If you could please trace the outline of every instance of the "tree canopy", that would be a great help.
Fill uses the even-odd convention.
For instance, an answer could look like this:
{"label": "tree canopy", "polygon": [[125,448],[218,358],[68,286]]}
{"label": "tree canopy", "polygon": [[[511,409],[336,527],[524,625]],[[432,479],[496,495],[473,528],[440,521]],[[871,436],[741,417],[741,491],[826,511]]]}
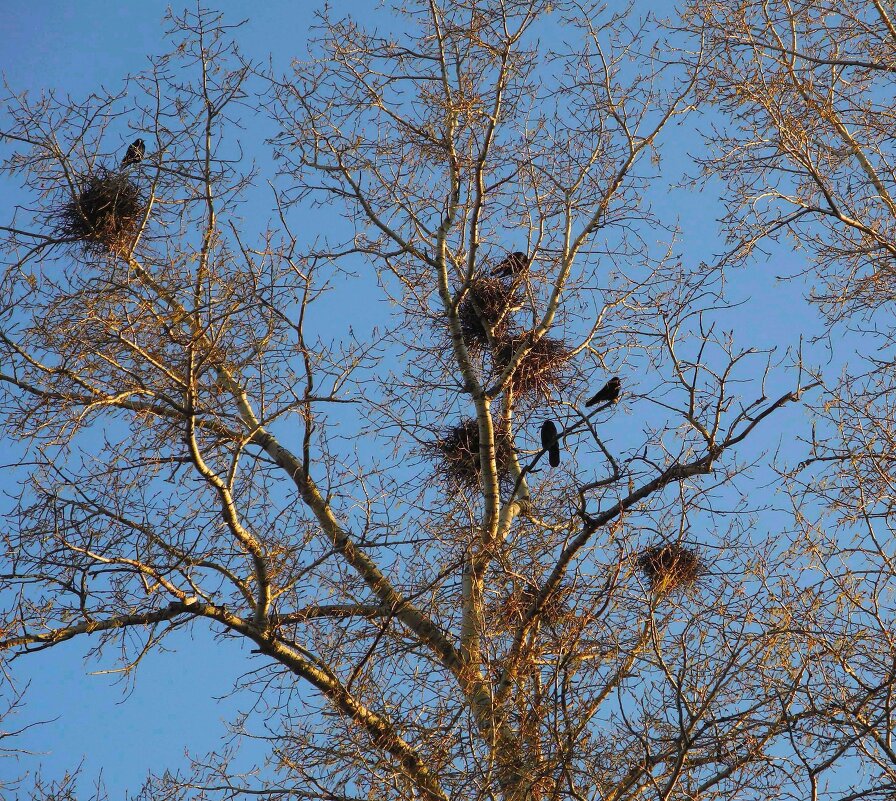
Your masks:
{"label": "tree canopy", "polygon": [[[896,18],[884,3],[747,1],[731,7],[693,0],[668,19],[638,1],[622,9],[566,0],[406,0],[367,25],[324,6],[314,16],[312,46],[285,71],[239,49],[240,29],[211,10],[168,14],[170,50],[120,90],[76,98],[8,94],[0,122],[4,176],[19,198],[0,229],[0,425],[16,457],[7,467],[0,642],[11,720],[21,714],[20,659],[52,659],[70,639],[89,640],[91,663],[134,676],[144,658],[182,630],[210,630],[221,653],[247,643],[237,735],[265,741],[267,760],[247,774],[215,735],[191,748],[193,764],[138,777],[141,798],[621,800],[630,799],[891,798],[896,788],[892,693],[896,689],[891,514],[894,397],[890,276],[895,254],[892,87],[896,61]],[[791,281],[807,280],[806,318],[794,311],[778,348],[767,346],[764,312],[776,291],[762,254],[793,254]],[[40,800],[74,797],[75,775],[7,784]],[[689,197],[708,217],[690,222],[671,199]],[[825,335],[809,339],[801,324],[817,309]],[[250,141],[252,117],[264,118],[269,135]]]}

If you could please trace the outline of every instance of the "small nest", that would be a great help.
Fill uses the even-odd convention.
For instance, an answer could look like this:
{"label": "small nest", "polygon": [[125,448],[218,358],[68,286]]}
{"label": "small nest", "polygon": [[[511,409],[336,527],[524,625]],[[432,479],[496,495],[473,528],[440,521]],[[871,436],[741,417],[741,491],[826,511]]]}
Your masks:
{"label": "small nest", "polygon": [[[468,486],[478,486],[480,475],[480,440],[477,420],[473,418],[447,430],[442,437],[428,446],[441,460],[441,471],[450,483]],[[496,461],[499,478],[503,479],[507,477],[513,456],[513,444],[510,436],[504,429],[495,428],[495,439]]]}
{"label": "small nest", "polygon": [[146,204],[136,185],[124,174],[108,170],[102,170],[87,177],[84,187],[79,196],[66,202],[58,213],[58,234],[64,239],[82,244],[86,251],[118,254],[126,252],[131,247],[146,210]]}
{"label": "small nest", "polygon": [[661,594],[685,588],[694,584],[702,573],[703,565],[696,551],[674,544],[651,546],[642,551],[638,559],[638,565],[649,581],[654,591]]}
{"label": "small nest", "polygon": [[[549,396],[552,389],[561,386],[567,381],[572,353],[564,341],[542,336],[523,358],[517,367],[510,381],[510,386],[514,394],[520,396]],[[519,347],[531,335],[524,334],[505,338],[497,344],[494,354],[495,367],[498,372],[503,371]]]}
{"label": "small nest", "polygon": [[[527,587],[520,589],[515,589],[499,605],[497,611],[501,621],[506,628],[513,628],[521,623],[530,609],[536,597],[536,590],[532,587]],[[569,587],[562,586],[553,593],[541,611],[540,618],[543,623],[550,626],[557,625],[571,618],[572,611],[567,601],[571,591]]]}
{"label": "small nest", "polygon": [[493,334],[497,337],[505,336],[511,324],[510,311],[519,304],[520,298],[517,290],[509,287],[499,279],[481,276],[473,280],[458,308],[458,314],[462,335],[468,348],[481,349],[488,345],[488,337],[484,321],[491,328],[497,327]]}

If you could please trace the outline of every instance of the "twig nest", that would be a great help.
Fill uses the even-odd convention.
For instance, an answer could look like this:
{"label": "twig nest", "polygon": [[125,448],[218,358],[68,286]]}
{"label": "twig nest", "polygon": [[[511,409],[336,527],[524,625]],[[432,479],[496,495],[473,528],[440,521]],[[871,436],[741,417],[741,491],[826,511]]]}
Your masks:
{"label": "twig nest", "polygon": [[[510,594],[500,602],[497,611],[501,622],[505,628],[512,628],[522,623],[536,599],[537,593],[535,587],[528,587],[513,589]],[[541,621],[548,625],[558,625],[569,619],[573,613],[567,599],[570,594],[570,587],[562,586],[551,594],[540,611]]]}
{"label": "twig nest", "polygon": [[494,336],[499,337],[506,335],[511,325],[511,311],[519,305],[520,299],[518,290],[495,278],[480,276],[472,281],[458,308],[458,314],[462,335],[468,348],[481,349],[489,345],[486,325],[494,330]]}
{"label": "twig nest", "polygon": [[[444,431],[443,435],[429,447],[438,456],[440,463],[440,472],[450,483],[471,486],[478,486],[481,472],[480,455],[480,440],[478,422],[474,417]],[[495,428],[495,458],[499,478],[506,478],[513,458],[513,442],[507,431],[500,428]]]}
{"label": "twig nest", "polygon": [[118,254],[126,252],[132,245],[146,210],[146,203],[136,185],[123,173],[104,169],[87,176],[79,195],[66,202],[58,212],[58,235],[71,242],[79,243],[89,252]]}
{"label": "twig nest", "polygon": [[703,565],[697,552],[676,544],[667,544],[648,547],[642,551],[638,558],[638,565],[645,575],[654,591],[661,594],[689,587],[697,581],[703,570]]}
{"label": "twig nest", "polygon": [[[571,362],[572,351],[564,341],[547,337],[543,337],[536,341],[517,366],[510,381],[510,387],[516,396],[550,396],[551,390],[561,388],[566,383]],[[532,336],[529,333],[503,337],[497,344],[493,356],[496,371],[502,372],[510,362],[517,349]]]}

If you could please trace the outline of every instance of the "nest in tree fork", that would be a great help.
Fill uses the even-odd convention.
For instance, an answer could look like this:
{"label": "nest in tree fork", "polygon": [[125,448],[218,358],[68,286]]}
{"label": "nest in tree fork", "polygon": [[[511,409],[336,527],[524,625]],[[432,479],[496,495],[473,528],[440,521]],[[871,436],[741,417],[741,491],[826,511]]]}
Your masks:
{"label": "nest in tree fork", "polygon": [[[543,337],[534,343],[518,364],[510,380],[510,387],[516,396],[549,395],[552,389],[560,388],[567,382],[571,361],[572,351],[564,341],[547,337]],[[496,345],[494,357],[496,371],[503,372],[512,359],[514,354],[532,335],[528,334],[503,337]]]}
{"label": "nest in tree fork", "polygon": [[662,593],[685,588],[694,584],[702,573],[703,565],[696,551],[676,544],[650,546],[643,550],[638,559],[638,564],[655,591]]}
{"label": "nest in tree fork", "polygon": [[79,243],[88,251],[102,253],[123,253],[130,249],[146,211],[146,203],[137,187],[125,174],[109,170],[102,170],[87,177],[79,194],[65,203],[57,214],[59,236],[69,241]]}
{"label": "nest in tree fork", "polygon": [[[477,420],[472,418],[446,430],[440,438],[431,444],[430,448],[440,460],[440,472],[452,483],[478,487],[481,472],[479,427]],[[499,479],[507,478],[513,457],[513,446],[511,437],[506,430],[496,428],[494,432],[496,466]]]}
{"label": "nest in tree fork", "polygon": [[473,280],[458,307],[458,315],[462,336],[467,347],[471,349],[482,349],[488,345],[487,327],[493,330],[493,335],[497,337],[505,335],[511,324],[510,313],[520,302],[519,291],[496,278],[481,276]]}
{"label": "nest in tree fork", "polygon": [[[508,628],[514,627],[520,624],[529,612],[536,599],[537,591],[534,587],[528,586],[521,589],[514,589],[499,605],[497,610],[501,622]],[[572,614],[572,609],[567,601],[572,589],[567,586],[560,586],[549,597],[540,611],[541,621],[548,625],[558,625],[570,618]]]}

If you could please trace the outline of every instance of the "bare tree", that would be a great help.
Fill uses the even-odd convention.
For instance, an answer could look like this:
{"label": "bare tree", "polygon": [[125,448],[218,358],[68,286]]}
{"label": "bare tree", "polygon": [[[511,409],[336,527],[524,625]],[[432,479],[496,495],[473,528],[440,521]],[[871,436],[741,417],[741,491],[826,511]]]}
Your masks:
{"label": "bare tree", "polygon": [[774,240],[792,243],[807,260],[813,299],[828,320],[831,352],[844,371],[836,375],[817,370],[829,388],[818,404],[813,435],[805,440],[805,460],[782,469],[793,497],[794,537],[810,544],[816,555],[803,577],[808,595],[836,600],[800,617],[808,648],[818,659],[807,692],[814,708],[826,710],[820,729],[805,726],[806,743],[799,756],[815,793],[843,755],[854,754],[858,769],[843,784],[842,798],[889,798],[896,788],[896,762],[891,746],[894,724],[890,706],[894,683],[893,546],[893,407],[896,396],[892,321],[896,243],[893,88],[896,71],[896,15],[891,3],[757,1],[727,7],[698,0],[690,4],[689,23],[706,44],[706,67],[701,89],[725,114],[712,133],[716,154],[703,162],[708,171],[723,177],[729,186],[727,222],[735,256],[743,257]]}
{"label": "bare tree", "polygon": [[843,315],[872,313],[892,301],[892,265],[894,260],[892,142],[894,111],[888,97],[893,81],[894,20],[884,3],[836,3],[820,1],[794,4],[785,2],[749,2],[731,10],[712,4],[693,3],[692,22],[705,35],[709,53],[702,88],[726,113],[732,126],[714,131],[717,158],[705,160],[708,168],[726,178],[731,186],[729,229],[743,256],[765,239],[791,233],[813,258],[815,274],[825,281],[813,295],[832,320],[842,319]]}
{"label": "bare tree", "polygon": [[[248,777],[235,774],[225,753],[198,759],[190,775],[159,774],[148,781],[145,796],[448,799],[736,798],[800,793],[808,779],[778,754],[801,754],[794,727],[819,715],[804,698],[808,659],[803,632],[787,623],[800,592],[772,581],[788,554],[750,541],[749,465],[734,456],[807,388],[798,363],[783,380],[767,355],[739,346],[723,328],[726,310],[718,285],[672,256],[673,221],[655,219],[644,201],[663,128],[692,105],[695,74],[649,18],[572,2],[451,3],[400,6],[401,35],[387,38],[322,14],[315,57],[287,76],[266,75],[280,161],[276,226],[258,235],[243,228],[239,204],[255,178],[243,170],[232,128],[253,101],[246,84],[258,72],[239,56],[222,21],[204,13],[172,19],[175,50],[133,83],[142,91],[143,160],[121,168],[121,145],[108,143],[121,98],[10,100],[4,136],[20,144],[4,167],[23,179],[23,205],[6,228],[1,375],[4,430],[25,447],[20,498],[5,541],[3,652],[30,655],[92,633],[97,657],[114,644],[126,674],[172,630],[200,624],[252,645],[258,660],[244,688],[272,709],[271,768]],[[395,312],[375,336],[334,321],[326,289],[392,300]],[[562,463],[550,471],[537,432],[546,416],[559,420]],[[584,401],[618,372],[623,396],[585,411]],[[544,52],[537,37],[561,24],[566,48]],[[304,233],[321,208],[335,218],[316,239]]]}

